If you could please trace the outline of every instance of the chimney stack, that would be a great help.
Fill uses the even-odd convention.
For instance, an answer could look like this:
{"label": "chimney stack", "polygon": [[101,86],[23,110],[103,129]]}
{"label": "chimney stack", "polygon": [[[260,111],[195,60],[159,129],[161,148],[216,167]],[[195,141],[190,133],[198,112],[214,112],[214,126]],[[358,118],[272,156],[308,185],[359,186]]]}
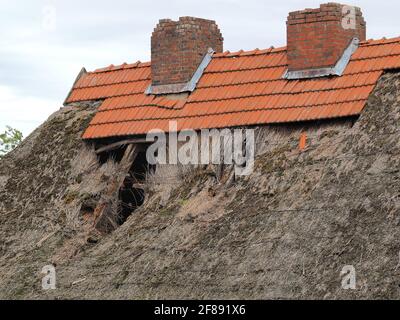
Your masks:
{"label": "chimney stack", "polygon": [[151,70],[152,84],[146,93],[160,94],[177,93],[193,90],[195,85],[197,79],[193,79],[196,72],[200,67],[200,73],[205,67],[211,58],[211,49],[215,52],[223,52],[223,38],[219,29],[215,21],[191,17],[180,17],[178,21],[173,21],[169,19],[161,19],[152,33],[151,42]]}
{"label": "chimney stack", "polygon": [[366,38],[366,24],[361,12],[360,8],[336,3],[321,4],[319,9],[307,9],[289,13],[287,24],[287,45],[288,73],[285,78],[294,79],[307,78],[331,75],[340,75],[346,66],[351,55],[358,46],[358,41],[364,41]]}

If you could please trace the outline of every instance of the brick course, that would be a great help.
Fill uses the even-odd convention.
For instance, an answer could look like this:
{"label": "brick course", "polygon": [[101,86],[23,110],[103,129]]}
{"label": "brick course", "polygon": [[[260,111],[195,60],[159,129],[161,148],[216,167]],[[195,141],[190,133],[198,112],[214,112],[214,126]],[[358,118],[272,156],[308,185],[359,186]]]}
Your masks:
{"label": "brick course", "polygon": [[345,29],[342,25],[342,20],[346,21],[346,13],[342,13],[344,5],[336,3],[323,4],[317,9],[306,9],[289,13],[287,24],[287,37],[288,65],[289,71],[313,69],[334,66],[350,43],[355,36],[363,42],[366,38],[366,24],[361,12],[360,8],[355,7],[355,29]]}
{"label": "brick course", "polygon": [[180,17],[178,21],[173,21],[169,19],[161,19],[152,33],[151,42],[151,73],[153,85],[160,85],[184,83],[188,82],[191,78],[207,52],[208,48],[212,48],[216,52],[223,52],[223,37],[215,21],[191,17]]}

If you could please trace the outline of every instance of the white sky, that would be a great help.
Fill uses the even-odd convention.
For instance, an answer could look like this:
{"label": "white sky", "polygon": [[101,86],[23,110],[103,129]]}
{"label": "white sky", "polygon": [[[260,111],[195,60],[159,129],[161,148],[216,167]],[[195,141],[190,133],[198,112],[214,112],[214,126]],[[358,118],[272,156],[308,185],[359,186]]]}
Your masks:
{"label": "white sky", "polygon": [[[60,108],[78,73],[83,65],[88,71],[101,67],[125,62],[146,61],[150,60],[150,39],[151,33],[158,20],[162,18],[176,19],[180,16],[194,16],[216,20],[224,37],[224,50],[236,51],[242,49],[247,50],[267,48],[272,45],[276,47],[286,45],[286,28],[285,23],[288,12],[301,9],[318,7],[320,3],[330,2],[327,0],[290,0],[272,1],[250,0],[158,0],[154,1],[144,0],[68,0],[0,0],[0,132],[7,124],[20,129],[26,136],[52,113]],[[352,0],[341,2],[361,7],[367,23],[367,38],[376,38],[400,36],[400,20],[398,16],[400,5],[398,0]]]}

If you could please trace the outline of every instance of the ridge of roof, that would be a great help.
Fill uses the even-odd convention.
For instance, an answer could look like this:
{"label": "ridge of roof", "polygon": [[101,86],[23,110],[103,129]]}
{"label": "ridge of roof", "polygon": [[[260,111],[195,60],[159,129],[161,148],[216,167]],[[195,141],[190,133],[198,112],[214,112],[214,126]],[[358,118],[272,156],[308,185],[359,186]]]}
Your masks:
{"label": "ridge of roof", "polygon": [[124,62],[123,64],[119,65],[114,65],[112,64],[107,67],[100,68],[96,69],[93,71],[88,72],[89,74],[92,73],[100,73],[114,71],[125,69],[141,68],[150,66],[150,61],[146,62],[136,61],[138,62],[127,64],[129,63]]}
{"label": "ridge of roof", "polygon": [[398,37],[388,38],[384,37],[380,39],[369,39],[365,41],[360,42],[360,46],[364,46],[362,47],[369,46],[373,46],[385,44],[389,44],[393,43],[400,42],[400,36]]}
{"label": "ridge of roof", "polygon": [[[241,50],[234,52],[230,52],[229,50],[219,53],[214,53],[212,58],[233,58],[247,56],[263,55],[268,54],[279,53],[287,50],[287,46],[276,47],[271,46],[270,48],[262,49],[257,48],[252,50]],[[96,69],[88,72],[89,74],[94,73],[99,73],[115,71],[124,69],[143,68],[151,66],[151,61],[143,62],[137,61],[129,64],[125,62],[119,65],[114,65],[112,64],[106,67]],[[400,42],[400,35],[399,37],[375,39],[370,39],[360,42],[359,47],[365,47]]]}
{"label": "ridge of roof", "polygon": [[272,46],[269,48],[265,49],[261,49],[257,48],[253,50],[243,51],[245,50],[240,50],[235,52],[225,51],[221,53],[215,53],[212,58],[232,58],[244,56],[265,55],[265,54],[278,53],[284,51],[286,51],[286,46],[276,48]]}

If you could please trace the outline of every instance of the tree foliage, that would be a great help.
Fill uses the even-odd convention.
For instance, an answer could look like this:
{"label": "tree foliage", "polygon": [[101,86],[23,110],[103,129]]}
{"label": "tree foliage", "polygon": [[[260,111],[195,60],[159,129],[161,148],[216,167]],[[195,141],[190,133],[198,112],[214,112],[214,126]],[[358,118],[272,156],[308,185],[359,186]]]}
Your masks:
{"label": "tree foliage", "polygon": [[18,146],[18,144],[22,141],[23,137],[23,136],[22,132],[9,126],[6,126],[6,130],[2,133],[0,135],[0,159],[6,154]]}

